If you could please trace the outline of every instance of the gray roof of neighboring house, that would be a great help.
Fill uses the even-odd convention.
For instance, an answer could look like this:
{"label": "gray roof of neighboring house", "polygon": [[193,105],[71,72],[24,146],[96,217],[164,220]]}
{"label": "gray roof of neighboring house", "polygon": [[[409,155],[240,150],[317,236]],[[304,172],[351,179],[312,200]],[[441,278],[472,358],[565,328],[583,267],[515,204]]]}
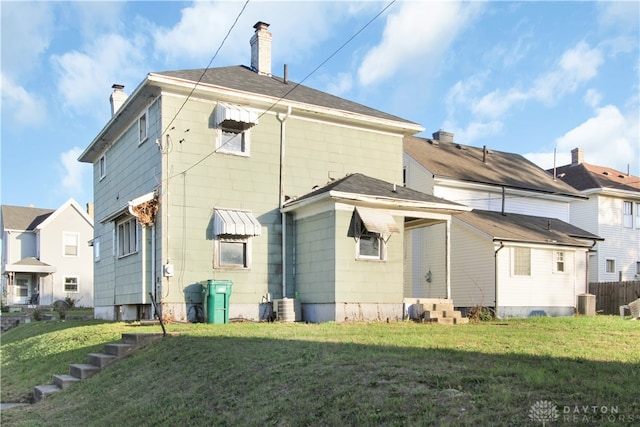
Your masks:
{"label": "gray roof of neighboring house", "polygon": [[404,138],[404,152],[410,156],[437,177],[454,179],[461,181],[499,186],[538,192],[584,198],[572,186],[560,181],[555,181],[542,169],[521,155],[487,149],[486,157],[482,147],[473,147],[450,142],[435,141],[430,139],[408,136]]}
{"label": "gray roof of neighboring house", "polygon": [[6,205],[2,205],[1,209],[2,215],[2,220],[4,229],[17,230],[25,230],[32,231],[55,211],[54,209],[46,209],[30,207],[26,207]]}
{"label": "gray roof of neighboring house", "polygon": [[322,107],[340,110],[387,120],[396,121],[418,126],[418,124],[384,112],[296,83],[292,81],[285,82],[281,77],[261,75],[245,66],[239,65],[235,66],[203,69],[157,72],[151,74],[181,79],[211,85],[277,98],[283,98],[289,100]]}
{"label": "gray roof of neighboring house", "polygon": [[[632,175],[628,175],[620,171],[607,167],[594,165],[582,162],[577,164],[570,164],[556,168],[556,178],[568,184],[581,191],[591,189],[610,189],[630,191],[636,192],[640,191],[640,177]],[[552,175],[553,173],[553,168],[546,171]]]}
{"label": "gray roof of neighboring house", "polygon": [[291,204],[295,202],[313,197],[320,194],[332,191],[384,198],[421,202],[443,204],[450,206],[458,206],[465,209],[467,206],[414,190],[397,184],[394,192],[394,184],[375,178],[369,177],[358,172],[330,182],[323,186],[290,201],[286,204]]}
{"label": "gray roof of neighboring house", "polygon": [[500,212],[477,210],[470,211],[457,215],[456,218],[491,236],[497,241],[506,241],[567,246],[590,247],[592,243],[584,240],[605,240],[598,236],[559,219],[510,213],[504,214]]}

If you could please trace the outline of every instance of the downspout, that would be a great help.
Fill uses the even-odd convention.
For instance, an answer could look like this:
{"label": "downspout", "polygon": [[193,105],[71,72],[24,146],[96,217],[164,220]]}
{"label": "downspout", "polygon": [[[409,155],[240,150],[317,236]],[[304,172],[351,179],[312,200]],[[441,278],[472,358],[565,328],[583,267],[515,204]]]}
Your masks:
{"label": "downspout", "polygon": [[[151,294],[152,289],[155,293],[156,279],[157,275],[156,270],[156,245],[155,236],[156,232],[155,227],[155,222],[151,227],[151,284],[151,288],[147,295]],[[149,313],[149,318],[153,320],[153,315]],[[152,300],[153,302],[153,295],[150,295]],[[144,295],[144,299],[146,299],[146,295]]]}
{"label": "downspout", "polygon": [[446,223],[445,251],[446,253],[445,270],[446,290],[446,299],[451,299],[451,283],[450,272],[451,270],[450,265],[451,261],[450,252],[450,244],[451,230],[450,228],[451,224],[451,220],[447,220]]}
{"label": "downspout", "polygon": [[[286,115],[281,116],[281,113],[277,113],[276,117],[280,124],[280,171],[279,182],[279,206],[281,210],[284,207],[285,197],[284,191],[285,173],[285,138],[286,128],[285,123],[291,113],[291,106],[288,106]],[[281,246],[282,268],[282,298],[286,298],[286,213],[281,211]]]}
{"label": "downspout", "polygon": [[500,241],[500,247],[494,251],[494,299],[495,297],[494,306],[494,311],[497,318],[501,318],[498,314],[498,257],[498,252],[504,248],[504,243]]}

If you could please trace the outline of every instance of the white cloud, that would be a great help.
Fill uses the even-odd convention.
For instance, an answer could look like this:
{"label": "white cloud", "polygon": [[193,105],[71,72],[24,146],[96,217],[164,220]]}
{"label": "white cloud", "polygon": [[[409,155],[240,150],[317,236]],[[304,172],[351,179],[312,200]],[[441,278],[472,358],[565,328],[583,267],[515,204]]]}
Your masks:
{"label": "white cloud", "polygon": [[588,89],[584,97],[585,104],[593,108],[596,108],[600,103],[602,97],[598,90],[592,89]]}
{"label": "white cloud", "polygon": [[46,117],[46,111],[44,101],[36,95],[27,91],[25,88],[11,81],[4,73],[0,75],[0,86],[2,110],[4,126],[25,125],[33,126],[42,123]]}
{"label": "white cloud", "polygon": [[49,47],[53,33],[54,23],[53,3],[45,2],[8,2],[2,1],[0,17],[1,21],[2,55],[2,72],[14,79],[21,77],[23,73],[33,70],[39,65],[39,58]]}
{"label": "white cloud", "polygon": [[92,166],[84,163],[80,163],[77,159],[83,151],[80,147],[74,147],[66,152],[61,153],[60,158],[61,168],[61,174],[60,189],[78,200],[82,200],[84,197],[79,197],[83,192],[83,183],[86,181],[91,182],[89,177]]}
{"label": "white cloud", "polygon": [[636,32],[636,38],[639,25],[640,5],[637,1],[601,1],[597,3],[599,9],[598,20],[600,25],[605,28],[612,28],[618,31],[623,31]]}
{"label": "white cloud", "polygon": [[[570,151],[575,148],[583,148],[585,155],[585,162],[614,168],[625,172],[628,164],[633,171],[638,167],[639,153],[638,141],[640,137],[640,129],[637,110],[625,116],[618,108],[611,105],[596,109],[593,116],[578,126],[556,139],[556,148],[558,155],[557,165],[562,165],[570,163]],[[524,155],[543,168],[548,169],[553,167],[553,153],[529,153]]]}
{"label": "white cloud", "polygon": [[420,69],[420,64],[432,62],[446,50],[482,6],[478,3],[464,3],[449,1],[451,2],[401,2],[399,11],[388,16],[381,42],[368,52],[358,70],[359,83],[364,86],[378,83],[391,77],[402,68],[407,68],[408,64],[412,64]]}
{"label": "white cloud", "polygon": [[336,96],[341,96],[346,93],[352,88],[353,84],[353,80],[351,74],[347,73],[338,73],[333,79],[333,80],[326,85],[325,90],[330,93]]}
{"label": "white cloud", "polygon": [[[55,55],[51,57],[51,61],[58,78],[58,91],[64,106],[74,112],[84,114],[88,112],[102,118],[109,111],[108,96],[111,85],[117,83],[137,85],[144,75],[142,63],[144,48],[144,40],[140,38],[127,39],[115,34],[110,34],[96,40],[81,51],[71,51],[59,56]],[[96,109],[96,105],[105,107]]]}

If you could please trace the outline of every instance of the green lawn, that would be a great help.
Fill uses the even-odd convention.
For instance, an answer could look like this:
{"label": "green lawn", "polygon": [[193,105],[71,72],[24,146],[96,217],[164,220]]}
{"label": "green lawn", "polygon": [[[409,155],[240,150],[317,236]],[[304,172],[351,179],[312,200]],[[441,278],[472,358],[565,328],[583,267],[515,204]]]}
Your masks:
{"label": "green lawn", "polygon": [[[541,425],[545,417],[554,416],[551,425],[640,425],[638,389],[640,382],[640,323],[611,316],[565,318],[539,318],[450,326],[409,323],[286,324],[244,323],[225,325],[168,325],[169,336],[103,370],[99,374],[35,404],[2,412],[2,425],[57,426],[152,426],[271,425],[284,426],[403,425],[502,426]],[[69,363],[86,363],[86,353],[100,351],[104,343],[118,340],[122,332],[161,332],[159,327],[136,327],[121,323],[101,323],[97,321],[71,321],[63,322],[34,322],[2,334],[2,402],[16,401],[30,394],[33,386],[49,382],[52,374],[67,373]],[[531,410],[544,408],[531,420]]]}

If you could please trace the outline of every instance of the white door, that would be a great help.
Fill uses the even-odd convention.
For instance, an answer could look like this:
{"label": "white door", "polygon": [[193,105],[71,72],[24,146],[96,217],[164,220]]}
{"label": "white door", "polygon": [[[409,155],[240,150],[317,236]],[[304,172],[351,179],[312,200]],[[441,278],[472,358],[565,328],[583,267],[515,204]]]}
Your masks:
{"label": "white door", "polygon": [[30,302],[31,292],[31,287],[30,280],[29,276],[16,276],[15,281],[15,293],[14,300],[16,304],[27,304]]}

